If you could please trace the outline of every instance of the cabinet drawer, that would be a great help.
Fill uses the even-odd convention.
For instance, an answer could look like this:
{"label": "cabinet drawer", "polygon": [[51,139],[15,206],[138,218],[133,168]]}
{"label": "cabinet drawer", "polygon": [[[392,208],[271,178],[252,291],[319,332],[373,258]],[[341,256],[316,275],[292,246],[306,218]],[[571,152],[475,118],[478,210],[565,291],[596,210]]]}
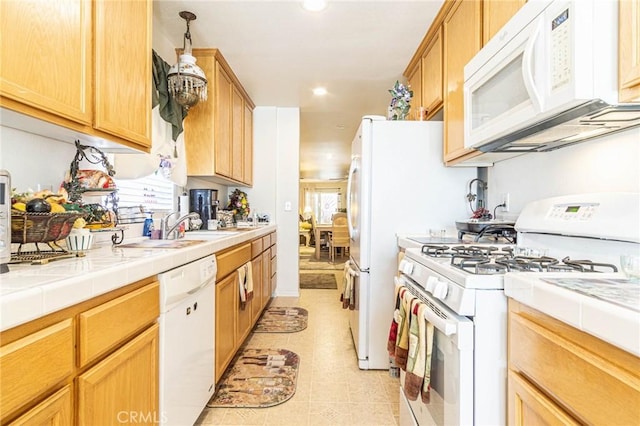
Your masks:
{"label": "cabinet drawer", "polygon": [[575,417],[588,424],[637,424],[640,417],[640,360],[632,355],[605,343],[596,338],[548,317],[534,310],[519,312],[514,311],[514,305],[510,302],[509,325],[509,365],[511,369],[523,375]]}
{"label": "cabinet drawer", "polygon": [[276,259],[274,256],[271,260],[271,268],[270,270],[272,278],[276,273],[277,268]]}
{"label": "cabinet drawer", "polygon": [[275,258],[277,253],[276,247],[275,245],[270,248],[270,254],[271,258]]}
{"label": "cabinet drawer", "polygon": [[48,390],[71,375],[73,371],[74,353],[72,319],[69,318],[4,346],[0,348],[0,405],[3,418],[22,406],[29,403]]}
{"label": "cabinet drawer", "polygon": [[270,239],[270,245],[273,246],[276,244],[277,238],[277,234],[278,233],[274,232],[270,234],[269,233]]}
{"label": "cabinet drawer", "polygon": [[262,239],[263,249],[267,249],[272,245],[270,235],[272,234],[270,234],[262,237]]}
{"label": "cabinet drawer", "polygon": [[79,364],[83,366],[126,340],[156,320],[159,315],[159,284],[155,282],[151,284],[84,312],[79,315]]}
{"label": "cabinet drawer", "polygon": [[252,240],[251,247],[251,257],[252,259],[256,257],[262,253],[264,245],[264,238],[260,238],[253,241]]}
{"label": "cabinet drawer", "polygon": [[216,280],[220,280],[244,264],[251,260],[252,247],[251,243],[247,243],[240,246],[233,248],[218,255],[216,255],[217,259],[217,271]]}

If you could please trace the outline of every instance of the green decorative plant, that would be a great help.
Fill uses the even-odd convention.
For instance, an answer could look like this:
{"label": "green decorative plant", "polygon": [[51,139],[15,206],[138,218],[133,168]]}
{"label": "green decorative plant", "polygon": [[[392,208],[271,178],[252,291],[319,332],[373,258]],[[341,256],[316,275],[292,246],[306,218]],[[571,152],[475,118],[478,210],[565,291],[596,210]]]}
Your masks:
{"label": "green decorative plant", "polygon": [[396,81],[394,87],[388,91],[392,96],[389,107],[388,120],[405,120],[409,114],[410,106],[410,102],[413,96],[413,91],[411,90],[409,85],[406,86]]}

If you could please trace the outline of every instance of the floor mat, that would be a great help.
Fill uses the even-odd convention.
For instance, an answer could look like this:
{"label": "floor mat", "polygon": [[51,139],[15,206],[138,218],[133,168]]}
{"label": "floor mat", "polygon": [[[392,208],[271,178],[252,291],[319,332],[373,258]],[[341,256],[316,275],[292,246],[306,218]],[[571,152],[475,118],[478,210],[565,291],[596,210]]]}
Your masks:
{"label": "floor mat", "polygon": [[255,325],[253,332],[260,333],[278,333],[297,332],[307,328],[308,313],[306,309],[298,307],[284,307],[274,306],[266,309]]}
{"label": "floor mat", "polygon": [[335,262],[331,262],[329,252],[324,250],[320,254],[320,258],[316,261],[315,254],[315,249],[312,247],[300,247],[299,252],[299,270],[343,270],[345,262],[348,260],[348,256],[335,256]]}
{"label": "floor mat", "polygon": [[334,273],[306,273],[302,274],[299,274],[300,278],[300,288],[305,289],[337,289],[337,282]]}
{"label": "floor mat", "polygon": [[296,391],[297,372],[299,364],[299,356],[295,353],[285,349],[268,349],[246,348],[240,350],[221,379],[218,389],[206,406],[211,407],[263,408],[277,405],[290,399]]}

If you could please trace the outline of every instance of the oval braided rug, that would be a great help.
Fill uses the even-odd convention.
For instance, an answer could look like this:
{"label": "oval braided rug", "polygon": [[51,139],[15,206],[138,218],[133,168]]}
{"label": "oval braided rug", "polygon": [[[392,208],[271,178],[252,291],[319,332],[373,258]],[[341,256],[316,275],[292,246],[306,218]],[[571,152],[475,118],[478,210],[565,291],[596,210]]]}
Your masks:
{"label": "oval braided rug", "polygon": [[271,349],[247,348],[240,350],[221,379],[218,389],[206,406],[213,407],[263,408],[277,405],[290,399],[295,394],[299,356],[294,352],[284,349]]}

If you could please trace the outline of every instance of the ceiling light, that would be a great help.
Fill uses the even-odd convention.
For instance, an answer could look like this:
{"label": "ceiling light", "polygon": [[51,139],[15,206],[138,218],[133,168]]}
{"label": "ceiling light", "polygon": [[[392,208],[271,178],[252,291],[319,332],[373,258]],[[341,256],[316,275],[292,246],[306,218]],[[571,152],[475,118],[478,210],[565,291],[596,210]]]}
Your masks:
{"label": "ceiling light", "polygon": [[316,12],[318,12],[324,10],[327,6],[327,0],[303,0],[303,8],[309,11]]}
{"label": "ceiling light", "polygon": [[196,65],[196,59],[192,55],[192,45],[189,27],[191,21],[196,19],[196,15],[187,11],[182,11],[178,14],[186,21],[186,30],[183,40],[183,53],[179,55],[178,62],[171,67],[168,74],[168,88],[170,93],[178,103],[188,110],[191,107],[197,104],[200,100],[205,101],[207,98],[207,80],[205,75],[201,68]]}
{"label": "ceiling light", "polygon": [[323,96],[327,94],[327,90],[323,87],[318,87],[313,89],[313,94],[317,96]]}

